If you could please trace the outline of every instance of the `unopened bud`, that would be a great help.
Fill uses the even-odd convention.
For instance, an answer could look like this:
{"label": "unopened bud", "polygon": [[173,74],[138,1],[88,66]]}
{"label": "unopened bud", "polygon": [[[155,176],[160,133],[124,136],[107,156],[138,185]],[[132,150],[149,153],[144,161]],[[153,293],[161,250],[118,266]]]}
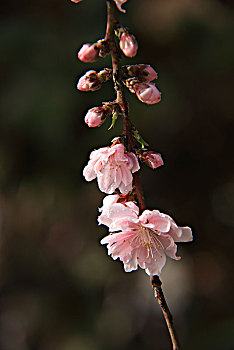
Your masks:
{"label": "unopened bud", "polygon": [[99,56],[99,50],[100,49],[96,48],[95,44],[84,44],[81,48],[78,53],[78,57],[81,61],[86,62],[93,62],[97,60]]}
{"label": "unopened bud", "polygon": [[147,152],[143,152],[142,156],[141,154],[141,159],[150,167],[153,169],[155,169],[164,164],[163,160],[161,156],[162,155],[153,151],[145,151]]}
{"label": "unopened bud", "polygon": [[128,0],[114,0],[116,4],[116,5],[119,10],[120,11],[125,13],[127,11],[122,8],[123,3],[124,3]]}
{"label": "unopened bud", "polygon": [[130,57],[134,57],[136,54],[138,49],[138,45],[136,40],[134,36],[128,33],[123,33],[121,36],[119,44],[120,46],[120,48],[125,55],[125,56]]}
{"label": "unopened bud", "polygon": [[151,82],[152,80],[157,79],[157,74],[155,70],[149,65],[143,64],[137,64],[139,65],[135,65],[125,66],[123,68],[124,74],[128,77],[134,77],[141,81]]}
{"label": "unopened bud", "polygon": [[104,68],[103,70],[99,71],[98,76],[101,82],[103,83],[109,81],[111,78],[112,80],[112,69]]}
{"label": "unopened bud", "polygon": [[145,103],[150,104],[154,104],[160,102],[161,98],[161,94],[154,84],[145,82],[141,83],[138,83],[134,84],[134,90],[139,100]]}
{"label": "unopened bud", "polygon": [[95,91],[100,89],[101,87],[101,82],[96,71],[92,70],[91,70],[87,72],[86,73],[86,74],[80,78],[77,85],[77,89],[81,91]]}
{"label": "unopened bud", "polygon": [[144,80],[145,78],[145,81],[151,82],[152,80],[157,79],[157,72],[149,65],[147,65],[146,68],[141,71],[141,75]]}
{"label": "unopened bud", "polygon": [[107,107],[108,106],[104,106],[102,107],[95,107],[89,110],[88,111],[85,117],[85,123],[90,127],[98,127],[102,125],[107,117],[107,116],[111,114],[111,108]]}

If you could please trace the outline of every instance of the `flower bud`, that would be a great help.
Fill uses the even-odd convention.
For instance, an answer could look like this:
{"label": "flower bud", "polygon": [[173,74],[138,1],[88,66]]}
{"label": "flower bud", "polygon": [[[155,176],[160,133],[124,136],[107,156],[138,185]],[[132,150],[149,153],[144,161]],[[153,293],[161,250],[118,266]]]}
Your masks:
{"label": "flower bud", "polygon": [[138,79],[140,81],[150,82],[158,77],[156,72],[150,65],[142,64],[136,64],[138,65],[133,65],[123,66],[123,70],[124,74],[127,78],[131,78],[134,77]]}
{"label": "flower bud", "polygon": [[154,84],[146,82],[142,82],[144,83],[135,83],[133,87],[136,94],[139,100],[145,103],[150,104],[154,104],[160,102],[161,98],[161,94]]}
{"label": "flower bud", "polygon": [[102,125],[107,117],[107,116],[111,114],[111,108],[106,106],[102,106],[104,107],[95,107],[89,110],[88,111],[85,117],[85,123],[90,127],[98,127]]}
{"label": "flower bud", "polygon": [[123,3],[124,3],[128,0],[114,0],[116,4],[116,5],[119,10],[120,11],[124,13],[127,11],[122,8]]}
{"label": "flower bud", "polygon": [[121,36],[119,46],[120,44],[120,48],[127,57],[134,57],[136,54],[138,49],[138,45],[136,40],[134,36],[128,33],[123,33]]}
{"label": "flower bud", "polygon": [[144,80],[150,82],[155,79],[157,79],[157,72],[149,65],[148,65],[141,71],[141,75]]}
{"label": "flower bud", "polygon": [[161,156],[162,155],[153,151],[145,151],[147,152],[143,152],[142,156],[141,154],[141,159],[150,167],[153,169],[157,169],[156,168],[163,165],[164,164],[163,160]]}
{"label": "flower bud", "polygon": [[78,53],[78,57],[81,61],[86,62],[93,62],[97,60],[99,56],[99,51],[96,47],[95,44],[84,44],[81,48]]}
{"label": "flower bud", "polygon": [[101,82],[96,71],[92,70],[91,70],[87,72],[86,73],[86,74],[80,78],[77,85],[77,89],[81,91],[92,91],[99,90],[101,87]]}

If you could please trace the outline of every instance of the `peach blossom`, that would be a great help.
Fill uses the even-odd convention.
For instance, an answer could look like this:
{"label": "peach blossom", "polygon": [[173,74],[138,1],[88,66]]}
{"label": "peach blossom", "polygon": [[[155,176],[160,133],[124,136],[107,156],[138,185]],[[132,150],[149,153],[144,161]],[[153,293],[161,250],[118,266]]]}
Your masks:
{"label": "peach blossom", "polygon": [[131,152],[127,152],[123,144],[115,144],[110,147],[104,147],[94,151],[90,154],[90,159],[87,165],[84,169],[83,174],[87,181],[91,181],[97,177],[98,185],[101,191],[110,194],[114,192],[118,187],[121,193],[125,193],[131,190],[132,184],[133,179],[132,174],[139,170],[140,167],[137,158],[135,154]]}
{"label": "peach blossom", "polygon": [[138,217],[139,210],[134,203],[129,202],[124,204],[116,203],[114,198],[106,200],[101,210],[102,214],[98,217],[99,224],[103,224],[109,227],[110,234],[101,240],[101,244],[107,244],[108,253],[115,261],[118,257],[123,263],[125,272],[129,272],[135,270],[140,266],[149,275],[159,275],[166,262],[166,256],[176,260],[181,259],[176,255],[177,247],[176,242],[188,242],[192,240],[192,230],[188,227],[178,227],[171,217],[156,210],[146,210]]}

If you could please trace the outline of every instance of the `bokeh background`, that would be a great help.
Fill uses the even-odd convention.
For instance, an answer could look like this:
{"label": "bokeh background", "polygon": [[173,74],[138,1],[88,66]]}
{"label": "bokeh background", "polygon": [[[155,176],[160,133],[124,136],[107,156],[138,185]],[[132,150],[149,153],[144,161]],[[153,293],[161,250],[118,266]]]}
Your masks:
{"label": "bokeh background", "polygon": [[[104,36],[106,13],[104,0],[84,0],[78,6],[68,0],[13,1],[1,3],[0,40],[1,105],[0,128],[0,215],[1,219],[0,256],[0,350],[166,350],[171,348],[165,324],[158,306],[153,296],[149,279],[143,271],[124,273],[122,264],[107,257],[106,248],[98,243],[107,232],[106,227],[98,227],[96,222],[97,208],[101,206],[103,194],[99,192],[95,181],[87,184],[81,175],[92,149],[108,145],[113,137],[121,133],[121,122],[111,131],[107,132],[110,120],[98,129],[90,129],[82,122],[87,109],[115,98],[111,82],[95,93],[81,93],[76,90],[77,79],[87,70],[111,66],[109,57],[89,65],[77,61],[77,51],[84,42],[92,42]],[[130,0],[125,5],[127,15],[119,14],[119,18],[136,36],[139,42],[139,54],[132,60],[124,58],[123,63],[149,63],[159,72],[158,86],[163,95],[161,104],[153,106],[144,105],[128,92],[132,119],[152,148],[163,155],[166,165],[155,171],[143,165],[142,180],[149,209],[157,208],[173,217],[178,224],[192,226],[195,242],[178,246],[181,262],[169,261],[162,273],[164,291],[173,314],[183,349],[234,350],[233,248],[234,240],[234,193],[233,158],[234,12],[233,1],[203,0]]]}

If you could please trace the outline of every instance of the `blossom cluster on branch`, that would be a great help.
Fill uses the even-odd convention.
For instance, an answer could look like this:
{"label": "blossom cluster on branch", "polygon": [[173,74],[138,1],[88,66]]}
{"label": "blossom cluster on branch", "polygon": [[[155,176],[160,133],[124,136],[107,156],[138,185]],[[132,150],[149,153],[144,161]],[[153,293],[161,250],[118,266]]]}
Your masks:
{"label": "blossom cluster on branch", "polygon": [[[140,164],[144,163],[154,169],[164,164],[160,154],[147,148],[148,144],[143,140],[139,132],[130,120],[127,112],[128,106],[124,96],[124,86],[131,92],[136,94],[137,98],[144,103],[153,104],[158,103],[161,99],[161,94],[153,82],[158,78],[158,74],[150,65],[142,64],[122,66],[120,63],[121,53],[130,58],[137,54],[138,46],[136,39],[129,31],[116,20],[112,23],[109,18],[106,35],[104,39],[99,40],[95,43],[85,43],[78,52],[78,59],[84,62],[92,62],[109,54],[112,58],[112,67],[104,69],[98,72],[94,70],[89,70],[78,80],[77,89],[81,91],[95,91],[101,89],[103,83],[113,80],[117,97],[114,101],[106,102],[101,106],[90,108],[85,117],[85,123],[90,127],[100,127],[107,118],[111,118],[111,124],[109,129],[113,127],[118,118],[122,116],[124,127],[123,135],[114,139],[111,145],[92,151],[88,163],[84,168],[83,175],[88,182],[96,179],[100,190],[108,195],[104,199],[97,223],[105,225],[109,228],[109,234],[101,240],[101,244],[107,244],[108,253],[114,259],[119,258],[123,263],[126,272],[135,270],[140,266],[149,276],[159,275],[166,261],[166,256],[176,260],[181,259],[176,255],[177,247],[176,242],[187,242],[192,240],[192,233],[190,227],[179,227],[170,216],[162,213],[158,210],[151,210],[145,209],[143,194],[139,182],[138,173],[140,169]],[[113,12],[113,1],[119,10],[123,12],[122,6],[127,0],[109,0],[109,5]],[[77,3],[82,0],[71,0]]]}

